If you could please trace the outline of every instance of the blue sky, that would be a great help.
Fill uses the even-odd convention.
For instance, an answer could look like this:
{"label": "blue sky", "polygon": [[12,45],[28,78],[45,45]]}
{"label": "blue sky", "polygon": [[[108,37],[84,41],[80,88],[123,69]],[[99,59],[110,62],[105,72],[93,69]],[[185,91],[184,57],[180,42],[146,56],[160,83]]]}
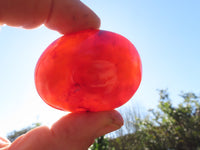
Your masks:
{"label": "blue sky", "polygon": [[[156,107],[159,98],[157,89],[164,89],[168,88],[168,90],[174,103],[181,101],[178,97],[181,91],[190,92],[194,92],[200,95],[200,68],[199,70],[200,62],[200,1],[196,0],[189,1],[187,0],[169,0],[165,1],[157,0],[108,0],[83,0],[83,2],[96,12],[101,19],[101,29],[116,32],[128,38],[137,48],[142,60],[143,68],[143,78],[140,87],[134,97],[125,105],[120,108],[125,109],[128,107],[140,107],[146,109]],[[34,84],[34,68],[40,55],[49,44],[61,35],[54,31],[47,29],[43,26],[33,30],[26,30],[19,28],[15,28],[4,26],[0,31],[0,111],[0,134],[5,136],[7,132],[27,126],[34,122],[39,121],[49,126],[61,116],[67,113],[49,107],[43,102],[37,94]]]}

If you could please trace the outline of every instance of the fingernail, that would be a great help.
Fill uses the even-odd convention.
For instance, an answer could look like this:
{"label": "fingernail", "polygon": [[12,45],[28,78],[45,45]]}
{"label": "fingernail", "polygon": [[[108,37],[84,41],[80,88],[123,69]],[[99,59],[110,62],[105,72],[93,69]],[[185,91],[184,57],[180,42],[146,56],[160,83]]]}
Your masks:
{"label": "fingernail", "polygon": [[111,122],[112,120],[111,124],[112,124],[119,127],[123,126],[124,122],[124,121],[122,117],[119,112],[115,111],[116,112],[112,113],[111,118]]}
{"label": "fingernail", "polygon": [[107,124],[107,126],[105,126],[99,130],[96,134],[97,137],[101,136],[114,131],[117,130],[123,126],[124,121],[122,117],[118,112],[113,110],[113,111],[110,112],[110,123]]}

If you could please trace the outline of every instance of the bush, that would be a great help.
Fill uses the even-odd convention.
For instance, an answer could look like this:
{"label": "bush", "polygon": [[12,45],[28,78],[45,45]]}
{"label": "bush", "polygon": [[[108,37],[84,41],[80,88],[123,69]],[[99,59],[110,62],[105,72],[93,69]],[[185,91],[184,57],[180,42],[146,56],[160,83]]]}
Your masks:
{"label": "bush", "polygon": [[[114,146],[116,150],[141,150],[145,149],[150,150],[200,150],[200,108],[199,97],[192,93],[183,93],[180,95],[183,99],[183,102],[176,107],[172,105],[168,92],[165,90],[160,90],[159,92],[160,98],[157,110],[153,109],[149,110],[150,113],[143,119],[139,118],[133,123],[132,127],[136,126],[137,128],[134,133],[125,135],[112,140],[110,145]],[[133,115],[128,118],[133,118]]]}

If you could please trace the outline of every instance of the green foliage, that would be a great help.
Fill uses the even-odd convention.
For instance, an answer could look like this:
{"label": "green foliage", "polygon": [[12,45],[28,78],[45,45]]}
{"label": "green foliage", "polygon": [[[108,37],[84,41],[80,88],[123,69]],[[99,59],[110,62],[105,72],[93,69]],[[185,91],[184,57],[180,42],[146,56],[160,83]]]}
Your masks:
{"label": "green foliage", "polygon": [[7,138],[12,142],[17,138],[22,135],[26,133],[32,129],[33,129],[41,125],[41,123],[33,123],[32,125],[22,129],[18,131],[16,131],[16,130],[9,133],[8,132]]}
{"label": "green foliage", "polygon": [[200,109],[199,98],[193,93],[184,93],[180,96],[185,100],[176,107],[173,106],[169,98],[169,96],[166,90],[160,90],[160,99],[158,107],[158,111],[151,110],[151,114],[154,116],[150,119],[142,120],[140,121],[141,131],[139,134],[141,134],[141,139],[147,148],[154,150],[166,150],[170,149],[181,150],[197,150],[200,146],[200,115],[199,111]]}
{"label": "green foliage", "polygon": [[[200,148],[200,105],[199,101],[200,97],[197,96],[193,93],[183,93],[180,95],[183,99],[183,102],[176,107],[172,105],[168,92],[165,90],[160,90],[160,98],[157,110],[153,109],[149,110],[149,115],[142,119],[138,118],[133,124],[139,128],[133,133],[113,139],[110,144],[115,147],[115,150],[157,150],[199,150]],[[134,116],[130,116],[131,119]]]}
{"label": "green foliage", "polygon": [[95,140],[95,141],[91,147],[90,146],[90,150],[113,150],[113,149],[109,147],[108,140],[109,139],[105,138],[105,136],[102,136],[96,139]]}

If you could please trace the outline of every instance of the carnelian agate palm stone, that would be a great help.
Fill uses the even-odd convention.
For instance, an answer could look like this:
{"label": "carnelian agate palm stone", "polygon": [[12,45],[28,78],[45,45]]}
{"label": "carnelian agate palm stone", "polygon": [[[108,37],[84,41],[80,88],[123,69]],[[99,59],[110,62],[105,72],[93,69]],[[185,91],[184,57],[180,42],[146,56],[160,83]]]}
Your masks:
{"label": "carnelian agate palm stone", "polygon": [[111,110],[116,108],[124,104],[131,98],[138,88],[141,81],[141,62],[140,57],[135,47],[129,40],[118,34],[101,30],[87,30],[63,36],[52,43],[44,52],[41,56],[36,66],[35,75],[35,82],[37,90],[42,99],[49,105],[58,109],[72,112],[81,111],[94,111],[92,112]]}

